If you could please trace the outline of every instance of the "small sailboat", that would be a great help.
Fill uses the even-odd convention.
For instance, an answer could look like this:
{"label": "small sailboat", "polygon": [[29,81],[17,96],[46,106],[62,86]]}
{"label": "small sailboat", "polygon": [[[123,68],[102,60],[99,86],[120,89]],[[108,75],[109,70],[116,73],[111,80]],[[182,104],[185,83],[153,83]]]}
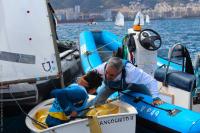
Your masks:
{"label": "small sailboat", "polygon": [[113,20],[111,19],[113,18],[109,17],[104,20],[107,22],[111,22]]}
{"label": "small sailboat", "polygon": [[[116,133],[120,133],[125,131],[127,133],[134,133],[136,129],[136,116],[137,112],[135,108],[128,104],[120,101],[119,100],[115,100],[113,101],[108,103],[97,107],[91,107],[87,113],[85,118],[78,118],[76,119],[63,124],[48,128],[42,127],[32,121],[27,117],[26,120],[26,124],[31,131],[35,133],[50,133],[54,132],[59,133],[67,132],[74,133],[110,133],[114,132]],[[34,118],[39,121],[43,123],[44,123],[46,116],[47,118],[49,108],[50,108],[52,103],[55,99],[50,99],[41,103],[34,108],[29,112],[30,117]],[[95,97],[90,95],[89,101]],[[93,118],[89,116],[98,116],[95,118]]]}
{"label": "small sailboat", "polygon": [[112,20],[112,13],[110,9],[107,9],[104,14],[105,16],[105,21],[107,22],[111,22]]}
{"label": "small sailboat", "polygon": [[116,27],[117,26],[123,27],[124,25],[124,15],[120,12],[118,12],[116,16],[115,23]]}
{"label": "small sailboat", "polygon": [[143,16],[142,12],[138,11],[140,12],[137,12],[136,17],[135,15],[134,25],[144,25],[144,14]]}
{"label": "small sailboat", "polygon": [[145,21],[148,25],[150,23],[150,19],[149,15],[146,15],[145,20]]}
{"label": "small sailboat", "polygon": [[[51,90],[56,87],[60,87],[60,80],[62,73],[66,81],[68,77],[73,75],[67,75],[71,72],[75,74],[75,69],[79,70],[76,59],[70,55],[72,53],[78,56],[78,50],[68,47],[65,42],[59,43],[56,37],[55,25],[52,12],[50,6],[45,6],[47,5],[45,0],[32,0],[28,2],[25,0],[19,2],[15,2],[8,0],[1,0],[0,5],[0,13],[1,17],[0,22],[0,45],[1,43],[0,52],[0,95],[2,95],[0,101],[5,103],[4,106],[15,105],[15,100],[24,105],[29,104],[36,104],[46,96],[47,96],[50,91]],[[75,66],[72,72],[70,69],[71,66]],[[15,98],[14,98],[9,94],[12,93]],[[9,10],[10,7],[13,10]]]}

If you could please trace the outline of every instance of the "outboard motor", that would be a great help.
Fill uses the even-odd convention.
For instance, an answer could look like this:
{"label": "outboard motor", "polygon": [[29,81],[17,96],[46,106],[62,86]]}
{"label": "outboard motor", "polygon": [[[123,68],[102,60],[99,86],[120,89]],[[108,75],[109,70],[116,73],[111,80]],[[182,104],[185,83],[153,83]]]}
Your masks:
{"label": "outboard motor", "polygon": [[[147,73],[153,76],[155,71],[157,67],[157,50],[161,47],[161,43],[162,43],[160,35],[158,33],[151,29],[149,29],[139,30],[141,29],[139,25],[135,25],[133,30],[133,28],[128,29],[128,33],[130,37],[128,38],[133,38],[135,39],[131,41],[132,43],[127,45],[130,53],[129,60],[133,62],[134,64],[135,65],[143,70]],[[130,51],[130,46],[132,49],[132,47],[136,48],[134,50]],[[132,58],[133,56],[134,58],[134,59]]]}

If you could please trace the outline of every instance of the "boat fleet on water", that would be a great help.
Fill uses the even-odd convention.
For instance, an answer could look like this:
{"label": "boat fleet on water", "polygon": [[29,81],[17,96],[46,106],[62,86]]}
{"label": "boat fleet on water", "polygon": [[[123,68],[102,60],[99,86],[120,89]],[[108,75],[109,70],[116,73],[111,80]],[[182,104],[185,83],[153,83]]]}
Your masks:
{"label": "boat fleet on water", "polygon": [[[147,14],[144,16],[142,12],[141,14],[140,10],[136,15],[135,20],[134,24],[135,23],[136,26],[136,23],[140,23],[140,25],[144,25],[144,22],[146,24],[150,24],[150,18],[148,14]],[[120,12],[118,12],[115,18],[115,25],[121,27],[125,26],[124,25],[125,19],[124,20],[124,15]],[[138,22],[139,21],[141,22]]]}
{"label": "boat fleet on water", "polygon": [[[0,54],[0,86],[1,92],[4,96],[1,102],[13,104],[16,102],[19,107],[22,104],[35,104],[40,102],[39,97],[45,98],[45,95],[55,88],[64,87],[68,82],[69,78],[77,75],[76,71],[82,69],[83,73],[88,71],[105,61],[115,52],[121,50],[124,59],[128,60],[147,73],[155,77],[159,82],[161,98],[167,103],[157,106],[151,106],[152,98],[140,93],[126,92],[116,93],[111,96],[107,104],[88,108],[92,113],[80,119],[80,117],[66,123],[53,127],[48,128],[44,122],[50,108],[54,99],[49,99],[42,102],[36,106],[28,113],[25,121],[28,128],[33,132],[64,132],[85,133],[96,132],[100,133],[121,132],[132,133],[136,131],[136,125],[139,124],[146,128],[151,129],[154,125],[155,131],[178,132],[190,132],[194,133],[200,131],[199,80],[199,56],[197,56],[194,71],[189,55],[185,46],[177,44],[169,50],[169,60],[157,56],[157,49],[159,49],[162,43],[160,35],[153,30],[149,29],[142,30],[143,23],[150,23],[150,19],[148,15],[144,16],[141,12],[137,13],[133,28],[128,29],[128,33],[123,42],[119,41],[118,37],[114,34],[107,31],[83,31],[80,35],[79,43],[80,47],[79,51],[73,44],[68,44],[57,41],[53,9],[48,1],[44,0],[31,0],[28,2],[25,0],[15,2],[6,0],[2,0],[0,4],[0,13],[2,17],[0,21],[0,39],[1,43]],[[124,26],[124,16],[120,11],[116,17],[115,25],[120,26]],[[180,57],[184,60],[182,65],[170,61],[174,57]],[[95,97],[90,96],[89,101]],[[17,93],[22,95],[18,97]],[[98,111],[103,113],[97,114]],[[12,10],[9,10],[11,5]]]}

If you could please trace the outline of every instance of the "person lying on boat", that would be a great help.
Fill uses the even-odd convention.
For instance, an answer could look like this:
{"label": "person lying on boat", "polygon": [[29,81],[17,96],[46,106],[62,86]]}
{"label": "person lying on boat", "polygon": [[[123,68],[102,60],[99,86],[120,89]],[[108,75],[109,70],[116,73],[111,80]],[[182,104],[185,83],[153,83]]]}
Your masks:
{"label": "person lying on boat", "polygon": [[[136,67],[128,61],[127,60],[123,60],[117,57],[113,57],[109,59],[109,61],[102,64],[96,67],[95,70],[96,70],[101,74],[103,79],[104,79],[102,86],[98,88],[98,92],[96,98],[88,106],[100,104],[106,103],[105,102],[110,95],[117,91],[121,91],[125,90],[125,88],[132,91],[139,92],[152,96],[153,100],[152,104],[157,105],[162,104],[163,102],[159,97],[159,93],[156,80],[148,74],[146,73],[142,70]],[[78,82],[84,86],[88,86],[88,82],[82,78],[80,78]]]}
{"label": "person lying on boat", "polygon": [[91,94],[95,93],[97,88],[102,84],[102,80],[103,80],[100,75],[97,71],[90,71],[85,77],[84,75],[84,80],[87,81],[88,85],[87,87],[80,84],[72,84],[65,88],[61,89],[56,89],[52,91],[52,96],[56,98],[55,99],[53,103],[51,109],[50,107],[49,113],[46,120],[46,124],[50,127],[54,126],[67,122],[69,117],[75,117],[81,113],[80,111],[84,109],[85,109],[88,97],[88,93]]}

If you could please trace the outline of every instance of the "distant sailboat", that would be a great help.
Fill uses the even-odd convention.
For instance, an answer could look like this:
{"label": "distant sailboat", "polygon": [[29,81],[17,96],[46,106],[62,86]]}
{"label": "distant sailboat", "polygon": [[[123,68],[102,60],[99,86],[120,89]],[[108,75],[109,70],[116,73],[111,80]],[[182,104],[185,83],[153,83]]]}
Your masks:
{"label": "distant sailboat", "polygon": [[144,25],[144,16],[140,11],[138,12],[137,13],[134,21],[134,25]]}
{"label": "distant sailboat", "polygon": [[145,19],[146,17],[145,21],[148,25],[150,23],[150,19],[149,15],[146,15]]}
{"label": "distant sailboat", "polygon": [[105,21],[107,22],[111,22],[112,20],[112,18],[110,17],[108,18],[106,18]]}
{"label": "distant sailboat", "polygon": [[116,15],[115,25],[120,26],[124,26],[124,16],[121,12],[117,12],[119,13]]}
{"label": "distant sailboat", "polygon": [[105,13],[105,21],[107,22],[111,22],[112,20],[112,13],[110,9],[107,9]]}

